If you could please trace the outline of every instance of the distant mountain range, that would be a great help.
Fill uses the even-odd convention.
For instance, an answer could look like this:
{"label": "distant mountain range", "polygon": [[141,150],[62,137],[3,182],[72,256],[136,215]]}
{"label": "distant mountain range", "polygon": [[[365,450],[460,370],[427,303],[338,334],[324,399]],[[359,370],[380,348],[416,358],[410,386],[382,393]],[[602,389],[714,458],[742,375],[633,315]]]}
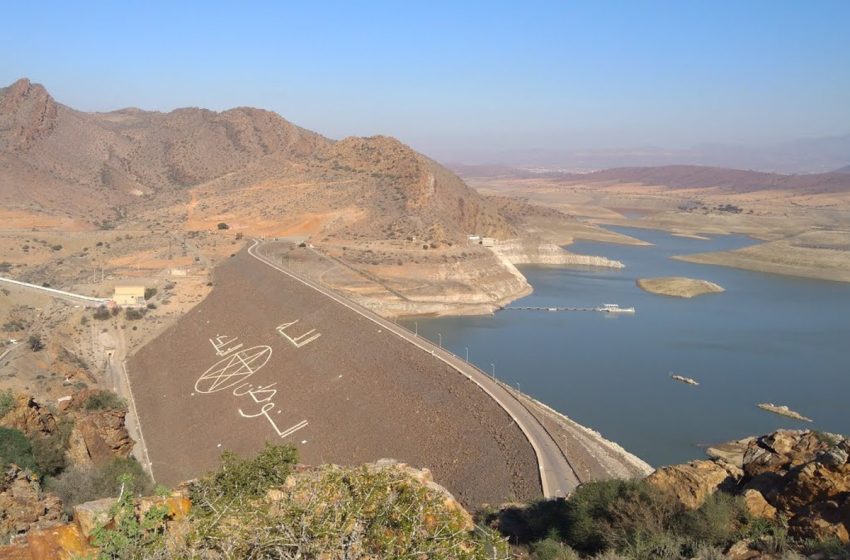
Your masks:
{"label": "distant mountain range", "polygon": [[484,154],[459,160],[465,164],[490,165],[539,170],[555,170],[571,172],[584,172],[621,167],[648,167],[674,165],[693,165],[742,169],[791,174],[818,173],[829,172],[850,164],[850,134],[836,137],[808,139],[765,146],[754,146],[723,144],[706,144],[687,149],[676,150],[651,147],[631,149],[587,150],[563,150],[537,149],[506,151],[488,155]]}
{"label": "distant mountain range", "polygon": [[768,190],[804,192],[814,194],[837,192],[850,192],[850,167],[837,170],[829,173],[793,175],[704,166],[682,165],[647,167],[626,167],[609,169],[587,173],[538,172],[501,166],[483,165],[479,166],[465,165],[452,165],[453,169],[463,177],[507,177],[528,178],[537,177],[555,179],[565,183],[629,183],[664,186],[676,189],[717,188],[733,192],[748,192]]}

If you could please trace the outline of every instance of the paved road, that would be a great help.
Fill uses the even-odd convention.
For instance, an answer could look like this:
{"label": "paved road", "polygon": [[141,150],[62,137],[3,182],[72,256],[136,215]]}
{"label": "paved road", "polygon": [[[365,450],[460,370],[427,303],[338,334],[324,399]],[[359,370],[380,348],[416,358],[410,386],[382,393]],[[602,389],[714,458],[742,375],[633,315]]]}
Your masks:
{"label": "paved road", "polygon": [[389,321],[360,305],[310,280],[295,274],[261,254],[263,244],[256,239],[248,251],[251,256],[343,305],[425,351],[447,364],[477,384],[511,416],[531,444],[535,452],[540,471],[540,480],[543,493],[546,498],[564,497],[578,486],[579,480],[567,459],[549,433],[543,426],[516,398],[512,393],[488,375],[476,367],[413,333],[407,329]]}

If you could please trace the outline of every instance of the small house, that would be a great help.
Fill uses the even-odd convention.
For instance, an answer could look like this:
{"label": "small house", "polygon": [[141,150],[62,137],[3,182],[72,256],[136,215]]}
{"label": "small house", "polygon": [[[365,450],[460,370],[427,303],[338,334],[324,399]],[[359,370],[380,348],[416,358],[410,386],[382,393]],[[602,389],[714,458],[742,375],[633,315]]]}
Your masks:
{"label": "small house", "polygon": [[495,238],[489,237],[483,237],[481,240],[481,245],[485,246],[486,247],[491,247],[495,246],[496,242]]}
{"label": "small house", "polygon": [[138,285],[129,285],[125,286],[115,286],[114,294],[112,299],[118,306],[145,306],[145,287]]}

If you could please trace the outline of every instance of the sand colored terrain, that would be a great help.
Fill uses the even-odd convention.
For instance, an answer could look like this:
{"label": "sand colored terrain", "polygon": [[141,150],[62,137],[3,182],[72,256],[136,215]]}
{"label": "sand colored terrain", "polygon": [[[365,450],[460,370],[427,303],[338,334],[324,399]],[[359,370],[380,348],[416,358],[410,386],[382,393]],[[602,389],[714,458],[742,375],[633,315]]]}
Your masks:
{"label": "sand colored terrain", "polygon": [[[671,168],[644,168],[612,170],[584,175],[510,173],[505,171],[496,176],[464,177],[467,182],[484,194],[517,197],[558,210],[591,227],[612,225],[665,230],[680,236],[699,238],[733,233],[753,237],[754,245],[734,251],[681,256],[682,260],[742,268],[757,271],[839,281],[850,280],[850,246],[847,242],[846,224],[850,222],[850,178],[840,174],[789,176],[722,169],[675,166]],[[622,242],[600,236],[592,230],[577,231],[575,239]]]}
{"label": "sand colored terrain", "polygon": [[727,266],[763,272],[826,280],[850,282],[850,231],[812,231],[784,239],[767,242],[733,251],[704,253],[676,257],[677,259],[697,263]]}
{"label": "sand colored terrain", "polygon": [[661,295],[684,298],[691,298],[702,295],[712,293],[719,293],[725,291],[722,287],[715,283],[704,280],[681,277],[660,277],[656,278],[638,279],[636,285],[645,291],[656,294]]}

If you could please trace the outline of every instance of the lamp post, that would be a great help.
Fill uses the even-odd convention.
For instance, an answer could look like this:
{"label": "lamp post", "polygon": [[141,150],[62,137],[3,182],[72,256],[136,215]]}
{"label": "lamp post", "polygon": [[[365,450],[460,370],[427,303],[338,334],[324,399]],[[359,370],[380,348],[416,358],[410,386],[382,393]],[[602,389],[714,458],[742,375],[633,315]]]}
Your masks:
{"label": "lamp post", "polygon": [[418,336],[418,322],[415,321],[414,323],[415,327],[415,336]]}
{"label": "lamp post", "polygon": [[469,362],[469,348],[467,347],[465,347],[466,357],[466,361]]}
{"label": "lamp post", "polygon": [[496,376],[495,369],[495,364],[493,363],[491,363],[491,370],[493,379],[495,380]]}
{"label": "lamp post", "polygon": [[441,349],[442,347],[442,340],[441,333],[437,333],[438,337],[438,344]]}
{"label": "lamp post", "polygon": [[520,382],[517,382],[517,386],[518,392],[520,392],[521,394]]}

